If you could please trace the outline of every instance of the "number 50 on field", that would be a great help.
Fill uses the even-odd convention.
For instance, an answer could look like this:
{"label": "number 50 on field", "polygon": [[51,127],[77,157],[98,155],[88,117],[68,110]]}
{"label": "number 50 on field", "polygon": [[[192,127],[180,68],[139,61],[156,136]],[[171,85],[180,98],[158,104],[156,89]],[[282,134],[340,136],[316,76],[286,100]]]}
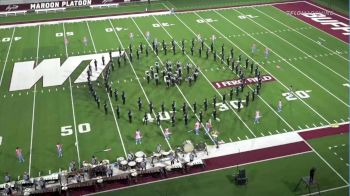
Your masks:
{"label": "number 50 on field", "polygon": [[[67,126],[65,126],[61,127],[61,136],[67,136],[72,135],[74,131],[73,130],[73,126],[71,125]],[[91,128],[89,123],[83,123],[78,125],[78,132],[81,133],[87,133],[91,131]]]}

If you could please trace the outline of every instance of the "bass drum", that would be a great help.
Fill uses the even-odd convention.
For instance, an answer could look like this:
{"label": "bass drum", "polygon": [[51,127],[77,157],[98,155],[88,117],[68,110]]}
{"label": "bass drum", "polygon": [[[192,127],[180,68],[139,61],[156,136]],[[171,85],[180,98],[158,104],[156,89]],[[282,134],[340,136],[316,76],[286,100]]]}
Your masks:
{"label": "bass drum", "polygon": [[184,144],[184,147],[183,148],[185,153],[189,153],[193,151],[194,150],[194,146],[191,141],[187,140],[186,140]]}

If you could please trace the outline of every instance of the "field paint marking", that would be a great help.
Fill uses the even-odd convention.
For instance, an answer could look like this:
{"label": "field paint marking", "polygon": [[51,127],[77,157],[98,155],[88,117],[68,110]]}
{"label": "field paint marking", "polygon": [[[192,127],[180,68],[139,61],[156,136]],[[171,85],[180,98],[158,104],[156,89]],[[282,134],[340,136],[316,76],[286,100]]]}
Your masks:
{"label": "field paint marking", "polygon": [[340,177],[340,179],[348,185],[349,185],[349,182],[344,179],[329,163],[313,148],[307,141],[303,139],[303,140],[306,144],[307,145],[308,145],[311,150],[312,148],[312,150],[323,162],[327,164],[328,167],[332,170],[333,170],[334,173]]}
{"label": "field paint marking", "polygon": [[[282,22],[277,20],[274,18],[270,16],[264,12],[254,7],[252,8],[263,14],[279,23],[292,30],[293,31],[294,31],[308,39],[316,43],[317,43],[316,41],[305,35],[291,27]],[[341,58],[347,61],[348,63],[349,61],[350,60],[338,54],[332,50],[322,44],[316,44],[320,46],[321,46],[334,54],[338,55]],[[280,10],[274,6],[270,6],[273,8],[285,14],[286,14],[286,13]],[[319,39],[323,41],[324,43],[325,41],[325,40],[319,37]],[[296,18],[300,20],[299,18],[295,17],[292,18]],[[307,24],[309,25],[311,24],[305,23]],[[304,24],[305,22],[303,20]]]}
{"label": "field paint marking", "polygon": [[250,139],[249,138],[246,134],[245,138],[246,136],[246,139]]}
{"label": "field paint marking", "polygon": [[236,138],[240,141],[242,139],[239,137]]}
{"label": "field paint marking", "polygon": [[[268,104],[267,103],[259,94],[258,96],[272,111],[283,120],[282,121],[287,124],[287,126],[293,130],[295,129],[290,125]],[[175,14],[174,16],[185,26],[195,35],[197,34],[190,28]],[[213,86],[204,74],[201,72],[211,85],[212,86]],[[221,93],[219,93],[215,87],[213,87],[220,95],[220,98],[221,96],[222,98]],[[225,37],[222,33],[222,37],[223,37],[227,39],[227,37]],[[247,125],[241,120],[246,126],[249,129]],[[209,24],[206,20],[205,23]],[[207,43],[204,44],[208,47]],[[253,89],[249,86],[247,86],[251,89]],[[255,136],[255,135],[253,132],[252,134]],[[203,19],[202,17],[199,18]],[[225,62],[224,62],[225,64],[227,63]],[[165,31],[167,32],[166,29]],[[187,53],[186,55],[188,56]],[[191,61],[193,62],[192,59]],[[231,110],[233,111],[232,108]],[[238,116],[237,113],[236,115]],[[220,56],[219,58],[221,58]]]}
{"label": "field paint marking", "polygon": [[314,124],[313,125],[314,127],[318,127]]}
{"label": "field paint marking", "polygon": [[[310,57],[314,60],[319,63],[323,66],[327,68],[327,69],[331,71],[335,74],[347,81],[349,81],[348,78],[344,77],[337,72],[332,69],[321,62],[320,62],[312,57]],[[279,37],[276,33],[275,36],[276,36],[288,43],[290,45],[307,55],[309,55],[308,54],[296,46],[284,39],[285,38]],[[321,46],[331,52],[336,54],[340,57],[344,59],[348,62],[349,62],[349,60],[341,55],[336,53],[332,50],[328,48],[321,44],[317,44],[317,45]],[[287,27],[288,28],[292,29],[292,28],[281,22],[275,19],[270,16],[269,16],[261,11],[255,8],[252,8],[267,16],[271,18],[281,24]],[[308,39],[314,42],[315,42],[314,40],[295,30],[292,31],[294,31]],[[322,54],[319,56],[323,56]],[[272,7],[274,7],[273,5]],[[277,9],[276,7],[275,9]],[[263,28],[265,28],[264,26]]]}
{"label": "field paint marking", "polygon": [[[110,18],[109,20],[110,24],[113,29],[113,31],[121,46],[123,50],[125,50],[124,46],[120,39],[119,35],[118,35],[112,22]],[[146,99],[149,104],[150,102],[150,100],[149,100],[147,95],[140,81],[141,80],[137,80],[139,85],[141,88],[142,92],[143,92]],[[129,62],[130,66],[132,69],[135,76],[138,77],[133,65],[129,58],[129,56],[125,53],[124,53],[126,56]],[[168,139],[165,138],[165,140],[168,145],[170,149],[171,151],[172,149],[172,148],[168,140]],[[164,136],[164,131],[161,125],[159,125],[160,130],[161,128],[162,136]],[[156,115],[154,110],[153,109],[153,114],[156,119]]]}
{"label": "field paint marking", "polygon": [[[86,196],[97,195],[97,194],[106,193],[118,190],[128,189],[130,188],[137,187],[150,184],[167,181],[175,179],[179,179],[191,176],[194,176],[202,174],[214,172],[228,169],[237,167],[237,165],[231,165],[233,166],[229,166],[215,169],[211,170],[206,170],[201,172],[188,174],[172,177],[149,182],[126,186],[119,188],[112,189],[96,193],[86,194]],[[313,152],[311,151],[308,151],[304,152],[298,153],[272,158],[256,161],[251,162],[247,163],[241,164],[238,166],[243,166],[248,165],[265,162],[285,158],[301,155]]]}
{"label": "field paint marking", "polygon": [[[309,105],[302,99],[296,96],[297,98],[313,111],[321,118],[326,122],[329,124],[331,123],[325,118]],[[265,72],[269,74],[273,77],[275,78],[275,80],[288,90],[289,88],[285,85],[276,77],[264,68],[264,66],[260,66]],[[245,52],[239,47],[229,39],[226,36],[226,40],[227,40],[233,45],[240,49],[247,57],[249,57],[259,65],[259,62],[255,61],[252,57]],[[235,24],[233,23],[225,17],[219,13],[215,11],[215,12],[223,18],[230,23],[235,26],[242,31],[246,33],[245,31]],[[208,22],[208,25],[215,29],[218,33],[223,34],[215,28],[210,24]],[[199,15],[195,13],[197,15],[200,17]]]}
{"label": "field paint marking", "polygon": [[[323,10],[326,11],[330,11],[317,5],[309,2],[307,1],[301,1],[307,3],[313,6]],[[336,13],[337,12],[332,12],[333,15],[336,15],[344,19],[349,21],[349,18],[348,18]]]}
{"label": "field paint marking", "polygon": [[298,127],[300,131],[302,129],[299,125]]}
{"label": "field paint marking", "polygon": [[287,132],[287,130],[285,129],[282,130],[285,132]]}
{"label": "field paint marking", "polygon": [[10,43],[9,46],[5,60],[3,69],[0,80],[0,88],[1,86],[4,74],[8,59],[10,51],[12,44],[13,39],[15,32],[16,28],[16,26],[13,30]]}
{"label": "field paint marking", "polygon": [[[194,110],[184,94],[183,93],[182,91],[176,83],[175,85],[180,93],[183,97],[187,104],[195,115],[198,121],[200,120],[198,115],[194,112]],[[150,47],[151,49],[152,47],[152,46],[146,38],[144,34],[142,32],[135,20],[132,17],[131,19],[134,23],[137,28],[142,35],[143,37]],[[214,144],[214,145],[216,144],[214,140],[210,134],[205,134],[208,135],[211,140]],[[164,66],[164,63],[163,62],[158,55],[156,55],[161,64]],[[201,122],[202,127],[205,127],[205,125]],[[156,54],[155,50],[154,52],[153,50],[154,54]]]}
{"label": "field paint marking", "polygon": [[269,131],[267,132],[271,135],[273,134]]}
{"label": "field paint marking", "polygon": [[[119,126],[114,110],[112,102],[108,92],[106,92],[110,105],[111,109],[114,119],[121,142],[124,152],[124,153],[127,158],[127,154],[125,146],[122,138],[121,133]],[[94,40],[93,39],[92,34],[88,23],[86,20],[86,23],[88,30],[95,53],[97,53],[97,51]],[[104,79],[103,73],[102,76]],[[114,30],[114,27],[113,28]]]}
{"label": "field paint marking", "polygon": [[277,130],[274,130],[278,133],[281,133]]}
{"label": "field paint marking", "polygon": [[[71,77],[69,77],[69,81],[70,93],[71,103],[73,118],[74,129],[75,139],[75,145],[77,152],[78,159],[78,163],[79,169],[81,164],[80,157],[79,143],[77,131],[76,120],[74,104],[73,93],[72,94],[73,89],[72,88]],[[63,23],[63,28],[64,34],[63,38],[66,39],[67,39],[66,36],[65,23]],[[66,57],[67,59],[68,57],[68,49],[67,44],[63,44],[65,45]]]}
{"label": "field paint marking", "polygon": [[[256,137],[256,135],[254,133],[242,119],[232,107],[228,104],[227,105],[241,121],[254,137]],[[217,93],[219,94],[220,98],[222,98],[222,94],[217,90],[206,76],[201,70],[200,68],[199,70],[201,74],[208,82]],[[186,57],[192,62],[192,64],[197,66],[198,67],[196,64],[189,55],[185,52]],[[169,37],[173,39],[173,38],[167,30],[162,26],[163,30],[169,35]],[[178,18],[178,20],[182,22],[188,29],[190,29],[188,26],[183,23],[181,19],[180,20],[176,14],[173,15]],[[159,23],[160,23],[157,18],[153,16],[154,19]],[[180,46],[176,41],[176,43],[180,48]],[[195,34],[192,30],[191,31]]]}
{"label": "field paint marking", "polygon": [[306,128],[311,128],[307,125],[305,125]]}
{"label": "field paint marking", "polygon": [[299,196],[308,196],[315,195],[319,195],[319,193],[323,193],[332,191],[341,189],[345,188],[349,188],[349,185],[343,185],[345,186],[341,186],[333,188],[322,190],[319,192],[318,191],[316,192],[306,194],[302,195]]}
{"label": "field paint marking", "polygon": [[2,144],[3,137],[1,136],[0,136],[0,147]]}
{"label": "field paint marking", "polygon": [[[332,93],[327,89],[323,86],[314,80],[309,76],[292,64],[290,62],[286,61],[284,61],[288,64],[315,84],[332,96],[339,101],[345,105],[346,105],[349,109],[350,105],[345,102],[338,97]],[[310,55],[308,54],[294,45],[291,44],[291,43],[272,32],[275,36],[283,40],[303,53],[307,55]],[[271,32],[270,30],[260,24],[249,18],[247,19],[253,22],[259,26],[265,29],[270,32]],[[262,45],[266,47],[266,45],[262,43],[254,37],[249,35],[252,38]],[[281,58],[281,56],[276,52],[270,48],[269,48],[271,52]],[[311,58],[320,64],[324,66],[325,66],[324,64],[318,61],[318,60],[311,56],[310,58]],[[348,82],[350,81],[344,77],[340,75],[338,75],[347,81]],[[243,14],[237,10],[234,11],[237,12],[240,14]],[[328,67],[329,70],[333,72],[334,72],[333,70]]]}
{"label": "field paint marking", "polygon": [[264,137],[265,136],[261,131],[261,135]]}
{"label": "field paint marking", "polygon": [[[280,115],[280,114],[273,109],[260,95],[256,95],[264,102],[264,104],[267,106],[283,121],[293,132],[294,130],[294,128],[281,116]],[[228,69],[232,69],[230,67],[230,65],[229,65],[224,61],[223,61],[225,65],[226,65],[230,68]],[[247,87],[252,90],[253,90],[251,86],[248,85]],[[220,59],[222,58],[217,54],[216,56]],[[209,48],[209,47],[205,42],[204,44]],[[195,34],[191,29],[190,30]],[[268,63],[270,63],[269,60]],[[238,60],[237,62],[239,62]],[[241,66],[242,68],[242,65]]]}
{"label": "field paint marking", "polygon": [[[29,167],[28,172],[29,176],[31,175],[31,171],[32,157],[33,139],[34,131],[35,108],[36,100],[36,84],[34,85],[33,100],[32,118],[31,135],[30,148],[29,163]],[[36,60],[35,64],[37,65],[39,60],[39,54],[40,38],[41,26],[39,26],[38,29],[37,43]]]}

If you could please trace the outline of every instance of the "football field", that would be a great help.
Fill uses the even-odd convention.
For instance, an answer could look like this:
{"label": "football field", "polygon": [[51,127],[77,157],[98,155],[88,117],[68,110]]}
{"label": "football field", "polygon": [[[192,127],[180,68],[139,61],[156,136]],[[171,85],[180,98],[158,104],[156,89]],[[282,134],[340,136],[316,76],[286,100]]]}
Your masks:
{"label": "football field", "polygon": [[[159,143],[164,150],[171,150],[183,145],[184,141],[191,140],[194,144],[203,143],[214,145],[214,137],[205,134],[204,129],[197,136],[193,131],[195,123],[199,120],[199,112],[203,113],[203,125],[211,118],[213,129],[218,131],[219,143],[225,143],[335,124],[349,122],[349,89],[348,44],[320,30],[269,5],[255,7],[251,6],[239,8],[181,12],[174,14],[164,13],[121,18],[109,18],[90,20],[63,21],[36,25],[20,25],[0,29],[0,174],[7,172],[19,177],[27,170],[33,177],[68,169],[69,162],[90,161],[93,155],[100,159],[114,160],[131,152],[143,151],[150,155]],[[147,83],[146,72],[158,62],[162,71],[167,60],[175,64],[179,61],[183,67],[183,83],[168,87],[162,77],[158,86],[153,78]],[[241,61],[239,68],[247,78],[253,78],[256,66],[267,81],[263,81],[260,93],[252,100],[251,95],[256,86],[254,81],[240,92],[230,97],[231,85],[240,78],[231,67],[231,61],[237,62],[240,55]],[[99,63],[99,70],[94,72],[92,84],[101,101],[99,109],[89,90],[86,80],[86,71],[95,58]],[[114,92],[109,95],[104,86],[104,73],[106,66],[100,65],[101,57],[105,57],[108,66],[112,67],[108,56],[111,50],[115,54],[109,82]],[[190,75],[197,66],[200,77],[190,85],[187,80],[186,63],[191,63]],[[23,150],[24,163],[19,163],[15,155],[16,146]],[[142,134],[142,144],[135,145],[135,132],[139,128]],[[175,127],[171,124],[172,102],[176,102]],[[63,157],[59,159],[56,150],[56,143],[63,143]],[[184,104],[188,112],[188,123],[186,126],[182,110]],[[165,139],[163,132],[168,127],[172,133],[170,139]],[[119,50],[127,54],[118,67]],[[157,39],[160,54],[152,50],[152,44]],[[260,111],[260,123],[254,123],[255,112]],[[143,51],[138,59],[136,53],[142,43]],[[156,122],[156,115],[162,113],[160,126]],[[127,102],[122,104],[121,95],[124,90]],[[134,116],[131,124],[128,118],[129,109]],[[140,112],[137,105],[139,97],[143,103]],[[280,99],[282,103],[282,112],[276,110]],[[234,58],[226,62],[233,48]],[[205,98],[209,104],[207,111],[203,107]],[[222,45],[224,48],[224,60],[221,60]],[[166,55],[162,45],[163,39],[167,49]],[[249,104],[246,106],[246,97],[249,91]],[[185,54],[181,50],[182,40],[185,47]],[[160,113],[162,102],[166,112]],[[120,118],[116,112],[116,107],[120,107]],[[215,120],[212,114],[213,110],[218,112]],[[147,126],[143,120],[145,114],[148,118]],[[153,104],[154,110],[150,112],[149,103]],[[243,101],[238,111],[238,99]],[[192,55],[190,49],[193,40],[194,46]],[[204,46],[200,55],[201,39]],[[173,55],[172,39],[176,50]],[[214,52],[209,50],[213,42]],[[131,45],[133,57],[129,57]],[[248,57],[249,61],[247,69],[245,64]],[[118,100],[113,93],[118,91]],[[210,55],[206,59],[207,47]],[[107,115],[103,105],[107,104]],[[146,47],[150,53],[146,57]],[[216,96],[216,106],[212,104]],[[254,62],[252,73],[250,65]],[[193,109],[196,102],[196,113]]]}

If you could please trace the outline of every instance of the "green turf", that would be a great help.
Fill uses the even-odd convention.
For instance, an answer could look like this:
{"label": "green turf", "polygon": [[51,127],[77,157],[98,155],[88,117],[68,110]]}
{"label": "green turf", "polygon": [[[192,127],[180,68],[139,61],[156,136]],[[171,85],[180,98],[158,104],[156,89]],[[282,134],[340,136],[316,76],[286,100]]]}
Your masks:
{"label": "green turf", "polygon": [[337,135],[323,138],[310,140],[309,143],[314,147],[316,151],[320,153],[320,155],[324,157],[329,163],[331,165],[336,169],[343,178],[348,179],[349,179],[349,165],[348,167],[349,159],[349,135],[347,134],[340,134],[342,135]]}
{"label": "green turf", "polygon": [[[233,79],[238,77],[218,60],[214,62],[211,53],[209,59],[205,59],[205,51],[200,58],[198,52],[199,43],[195,43],[195,51],[193,57],[189,52],[190,40],[200,34],[208,47],[212,34],[216,35],[215,48],[220,54],[221,44],[225,44],[225,56],[229,54],[230,47],[234,48],[236,58],[241,53],[244,61],[247,56],[261,64],[262,74],[272,74],[278,81],[263,84],[260,97],[239,112],[235,109],[226,105],[217,106],[219,121],[213,120],[213,125],[220,133],[218,138],[224,142],[236,141],[325,125],[348,120],[348,88],[342,85],[347,82],[348,45],[321,31],[307,25],[269,6],[255,8],[242,8],[238,10],[223,10],[139,18],[71,23],[0,29],[0,40],[6,39],[0,45],[0,68],[2,75],[0,87],[0,118],[2,142],[0,148],[0,175],[7,171],[13,176],[22,175],[23,171],[30,170],[33,177],[67,168],[69,161],[90,161],[92,154],[99,158],[112,160],[129,152],[144,151],[148,154],[153,152],[158,143],[166,150],[180,146],[184,141],[190,139],[195,143],[204,142],[212,146],[212,140],[202,132],[197,137],[191,131],[197,118],[189,109],[189,124],[185,126],[182,116],[181,105],[197,103],[198,111],[203,110],[203,102],[206,97],[209,102],[209,110],[203,113],[204,122],[209,119],[213,110],[212,101],[214,94],[221,103],[221,94],[229,94],[229,89],[215,90],[210,82]],[[70,56],[98,53],[127,48],[131,42],[134,52],[140,44],[149,45],[143,35],[148,30],[151,34],[152,39],[165,40],[169,47],[172,37],[180,44],[183,38],[186,42],[186,55],[181,54],[178,45],[174,56],[170,47],[166,56],[161,49],[158,57],[151,52],[149,57],[142,56],[138,61],[135,54],[133,64],[121,62],[121,66],[111,73],[112,88],[127,92],[127,101],[125,105],[106,94],[101,76],[94,84],[103,106],[105,100],[108,106],[108,115],[104,114],[103,108],[98,110],[84,83],[74,84],[75,80],[84,69],[88,62],[83,62],[63,85],[43,88],[40,80],[35,87],[28,90],[9,92],[13,67],[15,62],[34,60],[40,61],[50,58],[60,58],[62,63]],[[166,89],[164,83],[157,87],[153,81],[148,85],[144,73],[153,63],[166,60],[188,62],[199,66],[201,73],[197,82],[190,87],[186,82],[179,86]],[[163,121],[160,127],[153,123],[143,126],[142,119],[144,114],[148,109],[148,100],[152,101],[156,112],[160,112],[160,106],[163,101],[168,112],[174,99],[177,105],[176,127],[171,127],[170,121]],[[286,92],[291,84],[296,92],[304,93],[304,99],[289,101],[281,94]],[[311,38],[316,36],[325,39],[324,48],[295,32],[291,31],[290,27]],[[20,146],[24,151],[25,163],[19,164],[15,156],[15,146]],[[144,137],[141,145],[135,145],[134,134],[137,128],[141,129]],[[64,155],[59,161],[54,147],[57,142],[63,143]],[[260,110],[263,116],[260,124],[253,124],[255,110]],[[173,133],[169,141],[165,140],[161,131],[168,126]],[[234,96],[234,100],[244,97],[256,86],[252,85],[244,90],[238,97]],[[91,132],[79,133],[79,125],[90,124]],[[121,118],[117,120],[111,111],[119,105],[121,109]],[[243,14],[252,14],[258,16],[253,21],[239,18]],[[73,130],[70,136],[61,136],[62,126]],[[68,33],[69,44],[65,48],[63,35],[56,37],[57,33]],[[134,114],[134,122],[130,124],[126,115],[129,108]],[[276,112],[277,103],[280,98],[283,103],[283,110],[280,114]],[[263,53],[266,46],[272,50],[270,57],[266,60]],[[137,111],[137,100],[139,96],[143,102],[142,112]],[[251,54],[252,43],[257,43],[258,54]],[[263,13],[268,13],[274,18],[279,18],[285,26]],[[88,46],[83,45],[83,37],[88,37]],[[345,177],[349,168],[342,168],[341,172]],[[216,20],[208,24],[203,23],[203,19]],[[128,36],[132,32],[135,36],[132,42]],[[166,27],[153,26],[162,22]],[[5,41],[13,36],[17,41]],[[100,152],[107,148],[111,148],[110,152]],[[246,76],[251,76],[250,71],[245,71]],[[342,53],[334,54],[335,50]]]}
{"label": "green turf", "polygon": [[[27,13],[24,15],[11,16],[3,17],[0,23],[27,22],[31,21],[44,20],[49,20],[62,18],[83,17],[95,15],[111,15],[127,13],[138,12],[142,12],[146,10],[150,11],[159,10],[165,10],[167,6],[179,10],[192,9],[207,8],[228,6],[232,6],[243,5],[248,4],[261,3],[261,1],[253,0],[219,0],[213,1],[193,0],[188,1],[178,0],[161,0],[159,1],[155,1],[150,4],[143,2],[136,2],[129,4],[122,4],[117,7],[103,8],[79,8],[69,9],[63,12],[56,12],[36,14],[37,13]],[[280,2],[286,0],[264,0],[264,2]]]}
{"label": "green turf", "polygon": [[349,1],[345,0],[339,0],[335,1],[329,0],[314,0],[312,1],[323,6],[327,7],[331,9],[339,12],[346,15],[349,15]]}
{"label": "green turf", "polygon": [[[184,178],[172,179],[162,182],[145,185],[121,190],[98,194],[99,195],[155,195],[203,195],[211,195],[215,194],[226,195],[274,195],[278,194],[289,195],[299,195],[308,193],[303,184],[295,192],[294,190],[300,178],[308,175],[308,170],[313,166],[317,167],[316,179],[320,182],[320,191],[345,185],[343,182],[336,178],[330,180],[328,175],[334,175],[327,165],[320,161],[317,156],[311,153],[301,155],[259,163],[239,167],[244,169],[245,167],[249,183],[245,186],[236,186],[232,181],[231,175],[236,172],[236,168],[227,169],[188,177]],[[337,195],[347,195],[345,191],[339,191]],[[327,194],[334,196],[333,191]],[[318,189],[312,189],[313,193]]]}

